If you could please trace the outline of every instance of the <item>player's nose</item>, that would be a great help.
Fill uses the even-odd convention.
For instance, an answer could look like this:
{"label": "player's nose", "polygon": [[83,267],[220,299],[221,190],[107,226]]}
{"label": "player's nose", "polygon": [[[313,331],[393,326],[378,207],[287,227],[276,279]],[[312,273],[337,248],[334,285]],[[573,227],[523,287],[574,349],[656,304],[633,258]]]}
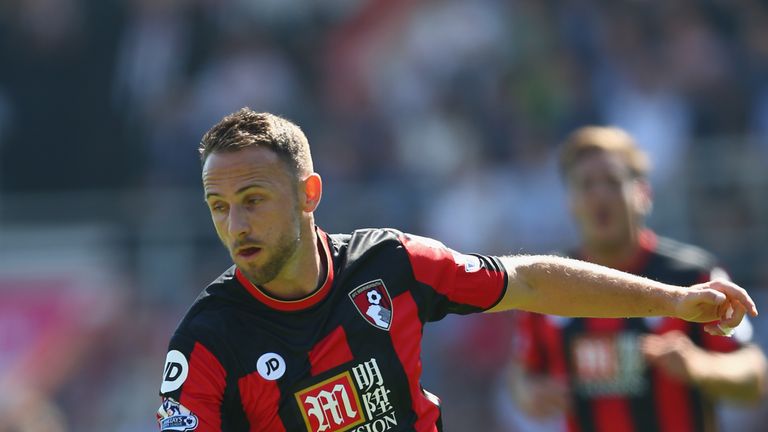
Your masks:
{"label": "player's nose", "polygon": [[233,206],[230,210],[228,221],[228,228],[231,238],[236,239],[240,239],[248,236],[251,230],[250,223],[248,219],[246,211],[238,206]]}

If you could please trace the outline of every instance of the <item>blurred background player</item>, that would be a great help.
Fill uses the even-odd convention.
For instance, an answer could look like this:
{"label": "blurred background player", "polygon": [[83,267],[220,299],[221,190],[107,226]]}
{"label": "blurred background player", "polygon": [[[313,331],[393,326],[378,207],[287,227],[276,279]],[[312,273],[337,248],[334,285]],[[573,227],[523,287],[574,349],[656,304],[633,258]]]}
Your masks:
{"label": "blurred background player", "polygon": [[[680,320],[663,318],[625,319],[566,318],[522,313],[519,317],[519,333],[516,339],[516,359],[510,378],[512,396],[521,410],[533,418],[548,419],[566,414],[567,431],[709,431],[718,429],[712,405],[717,398],[755,402],[765,391],[765,357],[759,348],[749,343],[753,329],[746,321],[737,328],[732,338],[713,337],[703,332],[701,325],[690,325]],[[658,236],[644,225],[652,206],[648,159],[627,132],[617,128],[591,126],[581,128],[572,133],[560,150],[560,171],[566,186],[570,209],[581,237],[581,245],[567,255],[670,283],[689,284],[727,275],[704,250]]]}

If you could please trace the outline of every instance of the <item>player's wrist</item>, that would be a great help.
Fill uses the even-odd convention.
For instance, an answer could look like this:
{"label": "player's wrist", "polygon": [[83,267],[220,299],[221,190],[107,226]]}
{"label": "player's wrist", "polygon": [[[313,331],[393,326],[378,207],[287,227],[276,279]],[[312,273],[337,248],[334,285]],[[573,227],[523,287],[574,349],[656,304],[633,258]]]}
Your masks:
{"label": "player's wrist", "polygon": [[690,320],[690,316],[691,312],[686,298],[691,294],[688,290],[681,287],[673,286],[667,286],[667,299],[666,306],[669,310],[664,311],[662,315],[666,315],[685,320]]}

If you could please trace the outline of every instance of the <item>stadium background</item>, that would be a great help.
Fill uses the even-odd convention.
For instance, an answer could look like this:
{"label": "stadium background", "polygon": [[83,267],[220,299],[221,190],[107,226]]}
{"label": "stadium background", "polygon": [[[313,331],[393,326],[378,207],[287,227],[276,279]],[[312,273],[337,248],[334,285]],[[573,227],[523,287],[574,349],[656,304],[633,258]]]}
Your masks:
{"label": "stadium background", "polygon": [[[332,233],[367,226],[390,226],[440,239],[457,250],[492,253],[543,252],[573,244],[574,234],[567,217],[552,150],[570,129],[588,123],[612,123],[630,130],[653,157],[656,203],[651,225],[663,233],[707,247],[720,256],[734,278],[768,308],[768,8],[763,1],[416,0],[7,0],[0,2],[0,356],[0,407],[7,409],[17,395],[35,386],[52,401],[22,408],[26,417],[49,411],[63,431],[155,431],[153,420],[168,335],[199,290],[227,266],[228,258],[216,238],[202,201],[196,145],[202,133],[222,116],[244,105],[281,114],[299,123],[309,137],[326,192],[318,214],[319,224]],[[504,315],[449,319],[426,329],[424,385],[443,397],[449,431],[503,430],[496,394],[512,331]],[[729,431],[758,430],[768,419],[768,409],[763,406],[727,413]],[[767,325],[758,318],[756,339],[765,347]],[[25,377],[16,388],[9,377]]]}

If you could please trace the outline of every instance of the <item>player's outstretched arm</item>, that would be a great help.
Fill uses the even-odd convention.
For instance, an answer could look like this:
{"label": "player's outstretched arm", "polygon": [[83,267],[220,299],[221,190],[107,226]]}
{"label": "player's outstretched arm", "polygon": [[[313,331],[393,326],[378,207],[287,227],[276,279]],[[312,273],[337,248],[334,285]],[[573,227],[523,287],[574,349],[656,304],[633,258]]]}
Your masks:
{"label": "player's outstretched arm", "polygon": [[[649,334],[642,337],[640,347],[643,355],[648,363],[683,382],[690,383],[714,398],[722,398],[742,402],[757,402],[765,395],[767,372],[766,359],[761,349],[757,346],[749,343],[731,352],[719,352],[707,349],[694,343],[686,334],[680,331],[672,331],[662,334]],[[743,333],[735,335],[738,339],[746,336]]]}
{"label": "player's outstretched arm", "polygon": [[669,316],[696,322],[719,322],[705,327],[712,334],[725,334],[728,327],[735,327],[747,312],[754,316],[758,315],[756,306],[744,289],[729,281],[716,280],[688,287],[673,286],[594,264],[567,258],[552,256],[525,256],[521,255],[501,258],[509,276],[506,295],[493,311],[516,309],[549,314],[578,317],[626,317]]}

